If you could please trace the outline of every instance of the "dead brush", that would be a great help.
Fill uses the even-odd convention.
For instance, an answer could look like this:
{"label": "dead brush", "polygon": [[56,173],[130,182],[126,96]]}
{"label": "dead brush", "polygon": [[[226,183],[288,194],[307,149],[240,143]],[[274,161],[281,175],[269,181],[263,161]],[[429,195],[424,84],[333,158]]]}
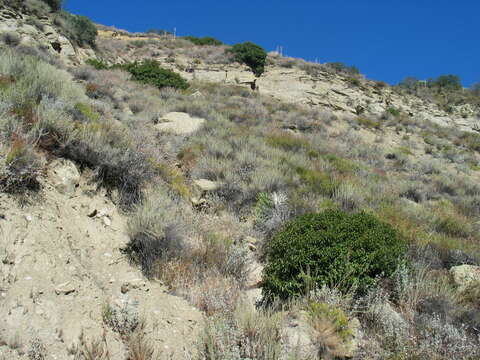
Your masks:
{"label": "dead brush", "polygon": [[101,338],[91,340],[86,338],[83,329],[79,337],[79,344],[68,350],[70,354],[74,355],[74,360],[108,360],[112,359],[108,350],[106,339],[106,335],[105,330],[102,334]]}
{"label": "dead brush", "polygon": [[127,344],[128,351],[126,360],[149,360],[160,359],[154,355],[155,349],[151,341],[147,339],[143,330],[137,331],[133,334],[130,337]]}
{"label": "dead brush", "polygon": [[314,319],[316,320],[311,322],[311,336],[316,346],[317,351],[317,355],[319,359],[329,360],[338,358],[343,356],[342,341],[335,328],[331,321],[324,319]]}

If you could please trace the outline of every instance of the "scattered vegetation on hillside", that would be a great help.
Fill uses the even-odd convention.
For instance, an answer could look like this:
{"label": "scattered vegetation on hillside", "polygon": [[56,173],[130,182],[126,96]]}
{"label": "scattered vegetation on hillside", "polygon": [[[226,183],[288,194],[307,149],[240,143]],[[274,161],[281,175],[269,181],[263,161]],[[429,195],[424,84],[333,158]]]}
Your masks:
{"label": "scattered vegetation on hillside", "polygon": [[457,106],[467,104],[480,105],[480,97],[475,84],[474,83],[470,89],[464,89],[459,76],[450,74],[451,75],[441,75],[436,78],[431,78],[423,81],[413,77],[408,77],[399,83],[395,88],[402,93],[413,94],[428,101],[432,101],[438,104],[444,110],[449,113],[452,112],[453,106]]}
{"label": "scattered vegetation on hillside", "polygon": [[[88,65],[62,70],[25,50],[2,48],[0,55],[0,185],[3,192],[40,191],[47,156],[63,157],[74,161],[81,170],[91,169],[96,180],[129,216],[125,255],[150,278],[158,278],[175,293],[183,296],[206,314],[206,323],[198,343],[198,359],[257,359],[346,357],[345,345],[354,337],[352,323],[358,322],[364,338],[355,358],[417,359],[478,358],[480,321],[477,284],[462,290],[452,281],[449,271],[454,265],[479,264],[480,251],[477,219],[480,214],[480,190],[478,179],[480,139],[478,135],[439,127],[423,120],[415,120],[393,107],[379,117],[342,118],[317,109],[284,103],[240,86],[194,82],[188,84],[150,61],[113,68],[100,61],[90,61]],[[192,136],[177,135],[159,131],[155,126],[165,113],[180,111],[206,120],[202,128]],[[219,56],[224,61],[230,61],[223,46],[202,46],[200,51],[188,40],[154,39],[159,51]],[[258,46],[241,44],[232,53],[258,76],[264,71],[266,55]],[[114,311],[105,307],[104,323],[130,341],[140,325],[115,320]],[[287,341],[289,328],[303,328],[311,342],[308,356]],[[263,285],[264,306],[246,308],[242,298],[249,289]],[[209,180],[216,185],[197,201],[192,196],[197,178]],[[264,277],[252,279],[251,262],[265,265]],[[437,82],[434,86],[456,92],[453,77]],[[298,62],[311,74],[327,67]],[[115,44],[108,38],[101,46],[128,46],[120,40]],[[140,52],[149,48],[132,45]],[[203,96],[191,96],[197,89]],[[392,133],[396,143],[387,141]],[[384,136],[372,137],[380,130]]]}

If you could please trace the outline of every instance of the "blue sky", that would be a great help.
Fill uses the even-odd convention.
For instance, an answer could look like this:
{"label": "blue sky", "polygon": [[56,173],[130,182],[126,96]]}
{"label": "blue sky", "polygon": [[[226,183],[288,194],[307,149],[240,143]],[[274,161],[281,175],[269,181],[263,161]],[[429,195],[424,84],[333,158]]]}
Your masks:
{"label": "blue sky", "polygon": [[273,50],[279,45],[283,46],[285,55],[323,62],[341,62],[358,67],[368,78],[396,83],[408,75],[424,79],[444,74],[455,74],[460,76],[465,86],[480,81],[480,0],[339,0],[335,1],[313,0],[266,0],[246,1],[182,0],[158,1],[139,0],[135,1],[105,0],[90,1],[80,0],[67,0],[66,9],[77,14],[86,15],[96,22],[132,31],[144,31],[150,28],[172,30],[176,26],[178,35],[212,36],[230,44],[251,40],[261,45],[268,51]]}

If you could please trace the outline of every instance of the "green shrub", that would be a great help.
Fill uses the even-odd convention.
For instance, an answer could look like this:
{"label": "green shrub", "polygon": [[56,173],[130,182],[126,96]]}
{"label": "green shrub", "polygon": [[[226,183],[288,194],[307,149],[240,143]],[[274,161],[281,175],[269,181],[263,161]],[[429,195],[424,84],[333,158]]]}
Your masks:
{"label": "green shrub", "polygon": [[307,191],[316,193],[328,196],[332,196],[335,190],[338,185],[331,175],[325,172],[319,170],[311,169],[306,168],[301,166],[296,166],[294,169],[296,174],[298,175],[303,184],[307,186]]}
{"label": "green shrub", "polygon": [[201,38],[193,36],[184,36],[183,38],[191,42],[196,45],[201,46],[211,45],[212,46],[218,46],[223,45],[223,42],[219,40],[212,37],[203,37]]}
{"label": "green shrub", "polygon": [[87,59],[85,63],[93,67],[97,70],[105,70],[109,69],[109,68],[108,64],[107,64],[101,60],[96,59],[92,58],[93,59]]}
{"label": "green shrub", "polygon": [[235,44],[229,51],[234,54],[235,61],[242,63],[248,66],[257,77],[261,75],[265,70],[265,66],[267,54],[264,49],[260,46],[250,42],[246,42],[241,44]]}
{"label": "green shrub", "polygon": [[84,16],[76,15],[68,13],[69,12],[62,11],[60,15],[60,19],[63,20],[62,25],[67,34],[67,36],[79,46],[83,46],[87,45],[95,48],[95,42],[97,34],[97,30],[96,27],[90,19]]}
{"label": "green shrub", "polygon": [[358,124],[361,126],[372,129],[380,129],[382,126],[382,124],[381,120],[379,120],[368,118],[362,117],[358,117],[357,120]]}
{"label": "green shrub", "polygon": [[396,117],[400,116],[401,114],[400,110],[396,108],[392,107],[389,107],[387,110],[387,112]]}
{"label": "green shrub", "polygon": [[303,149],[310,150],[311,146],[307,140],[301,137],[295,136],[288,133],[275,133],[271,134],[266,134],[266,141],[267,145],[272,146],[270,147],[280,148],[286,151],[293,151],[297,152]]}
{"label": "green shrub", "polygon": [[141,48],[147,45],[147,42],[144,40],[135,40],[131,42],[131,45],[135,46],[133,47]]}
{"label": "green shrub", "polygon": [[131,73],[134,80],[155,86],[159,88],[170,87],[185,90],[189,86],[186,80],[176,73],[167,69],[161,68],[158,62],[154,60],[146,60],[141,63],[132,63],[120,66],[123,69]]}
{"label": "green shrub", "polygon": [[375,282],[376,277],[390,276],[395,270],[406,250],[405,243],[391,226],[380,221],[372,215],[363,212],[350,214],[337,210],[328,210],[322,213],[303,215],[286,224],[272,239],[267,245],[267,263],[263,275],[263,294],[265,303],[269,303],[276,298],[284,300],[302,295],[310,288],[320,287],[324,285],[335,286],[344,291],[354,288],[363,291]]}
{"label": "green shrub", "polygon": [[74,107],[74,111],[77,115],[76,118],[79,118],[86,121],[98,121],[100,118],[100,114],[99,114],[92,109],[89,105],[82,103],[76,103]]}

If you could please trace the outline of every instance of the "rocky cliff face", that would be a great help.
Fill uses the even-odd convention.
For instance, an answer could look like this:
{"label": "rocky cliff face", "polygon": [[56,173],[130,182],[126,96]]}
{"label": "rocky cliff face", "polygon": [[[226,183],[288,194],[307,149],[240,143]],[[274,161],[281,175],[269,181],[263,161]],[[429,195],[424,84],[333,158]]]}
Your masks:
{"label": "rocky cliff face", "polygon": [[[480,111],[477,107],[467,104],[453,106],[449,113],[440,108],[436,103],[426,101],[416,96],[401,94],[386,84],[361,78],[353,79],[345,75],[324,71],[309,72],[296,66],[283,67],[281,62],[287,60],[276,54],[270,54],[266,71],[256,82],[260,92],[282,101],[306,105],[310,107],[332,111],[338,115],[357,116],[380,116],[390,109],[395,109],[409,115],[413,121],[427,120],[442,126],[453,126],[464,131],[476,131],[478,124],[477,115]],[[224,59],[213,47],[193,50],[186,44],[173,44],[171,40],[153,37],[124,34],[118,35],[112,31],[99,31],[99,56],[112,63],[122,63],[154,58],[164,66],[179,73],[188,80],[200,80],[215,83],[237,84],[249,87],[254,77],[247,67]],[[180,46],[176,51],[171,49]]]}
{"label": "rocky cliff face", "polygon": [[86,49],[77,47],[65,36],[61,34],[58,28],[54,23],[51,17],[47,16],[39,16],[1,4],[0,11],[0,35],[5,34],[9,34],[17,38],[20,45],[40,49],[51,55],[56,56],[68,65],[77,65],[89,58],[95,57],[95,52],[91,49]]}

